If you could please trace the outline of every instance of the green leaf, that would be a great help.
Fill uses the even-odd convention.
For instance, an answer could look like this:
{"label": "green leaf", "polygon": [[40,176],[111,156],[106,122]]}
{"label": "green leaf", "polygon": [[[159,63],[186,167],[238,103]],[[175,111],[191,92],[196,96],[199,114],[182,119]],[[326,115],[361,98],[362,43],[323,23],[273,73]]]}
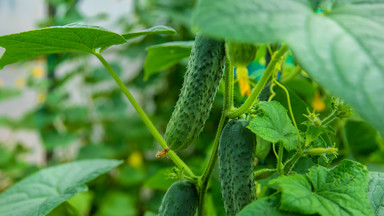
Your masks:
{"label": "green leaf", "polygon": [[56,207],[67,200],[80,192],[87,191],[86,183],[118,166],[122,162],[115,160],[106,160],[101,159],[97,160],[87,160],[74,162],[47,168],[40,171],[22,180],[11,187],[1,194],[0,195],[0,211],[2,215],[42,216],[47,214]]}
{"label": "green leaf", "polygon": [[48,214],[47,216],[82,216],[82,215],[73,205],[68,202],[64,202],[61,204]]}
{"label": "green leaf", "polygon": [[[310,108],[310,106],[299,97],[296,93],[296,92],[287,87],[288,93],[289,91],[290,100],[295,120],[299,129],[299,130],[303,131],[307,128],[302,123],[308,119],[302,113],[306,113],[308,108]],[[277,86],[276,87],[275,85],[274,90],[276,94],[273,100],[278,101],[281,105],[287,109],[289,108],[289,106],[287,102],[287,96],[284,90]],[[303,88],[304,87],[301,82],[300,84],[295,87],[299,88]],[[307,92],[309,91],[307,88],[303,90]]]}
{"label": "green leaf", "polygon": [[137,210],[135,207],[135,201],[134,196],[123,192],[117,191],[112,191],[107,194],[103,199],[100,207],[97,213],[96,212],[96,216],[133,216],[137,215]]}
{"label": "green leaf", "polygon": [[261,161],[263,161],[268,155],[270,151],[271,147],[271,143],[263,139],[259,136],[257,136],[256,139],[257,140],[256,143],[257,143],[255,152],[255,156]]}
{"label": "green leaf", "polygon": [[293,150],[297,148],[297,136],[296,131],[290,119],[287,114],[287,110],[279,103],[275,101],[269,102],[263,102],[259,104],[259,108],[263,111],[261,115],[256,116],[249,124],[248,128],[256,134],[265,140],[274,143],[283,142],[284,146],[288,151]]}
{"label": "green leaf", "polygon": [[176,42],[169,42],[152,46],[147,48],[148,54],[145,61],[144,68],[144,74],[146,80],[152,75],[173,65],[177,63],[183,59],[189,57],[192,47],[194,41],[178,41]]}
{"label": "green leaf", "polygon": [[318,165],[311,168],[306,175],[295,174],[288,176],[282,176],[270,182],[270,183],[279,185],[279,189],[282,191],[281,204],[280,209],[295,212],[306,214],[319,214],[325,216],[329,215],[338,216],[366,216],[373,215],[368,198],[368,182],[369,178],[367,168],[360,163],[348,160],[343,160],[339,165],[329,170],[326,168]]}
{"label": "green leaf", "polygon": [[309,1],[289,0],[284,1],[276,0],[245,0],[241,1],[225,0],[220,1],[212,0],[202,0],[197,8],[196,22],[201,31],[210,36],[248,43],[276,43],[283,42],[288,44],[301,67],[317,82],[330,92],[339,96],[349,104],[376,128],[384,134],[384,125],[382,121],[384,114],[381,109],[384,105],[384,98],[382,94],[384,90],[384,61],[382,61],[384,54],[384,6],[383,1],[341,1],[342,3],[335,4],[330,12],[318,14],[311,8]]}
{"label": "green leaf", "polygon": [[370,178],[368,188],[368,196],[372,210],[373,210],[376,216],[380,216],[384,215],[384,173],[376,172],[370,172]]}
{"label": "green leaf", "polygon": [[155,189],[163,191],[167,191],[167,189],[177,180],[175,179],[171,179],[168,177],[170,172],[170,169],[168,168],[164,168],[166,169],[162,169],[156,172],[156,174],[152,176],[144,182],[144,187]]}
{"label": "green leaf", "polygon": [[79,137],[75,134],[71,133],[60,133],[58,132],[54,129],[48,129],[50,130],[45,130],[45,131],[41,133],[41,138],[43,142],[44,146],[46,150],[51,150],[59,146],[67,146],[75,141]]}
{"label": "green leaf", "polygon": [[298,216],[302,214],[294,214],[282,211],[281,212],[278,208],[279,196],[276,195],[268,198],[263,198],[255,201],[251,203],[244,208],[236,215],[239,216],[251,216],[258,215],[263,216],[261,215],[270,216]]}
{"label": "green leaf", "polygon": [[6,50],[0,60],[0,69],[7,65],[15,62],[53,53],[70,52],[79,52],[92,53],[98,49],[102,50],[113,45],[123,44],[127,41],[119,34],[105,30],[99,27],[80,25],[69,25],[65,26],[61,26],[51,27],[14,34],[2,36],[0,38],[0,46],[5,48]]}
{"label": "green leaf", "polygon": [[324,125],[317,126],[313,125],[309,122],[305,122],[306,126],[307,124],[307,129],[305,134],[306,140],[306,144],[308,144],[314,141],[321,135],[327,133],[335,133],[333,129],[328,126],[322,126]]}
{"label": "green leaf", "polygon": [[122,33],[122,37],[123,37],[127,40],[144,35],[159,34],[163,34],[172,35],[176,34],[176,31],[172,28],[167,26],[159,25],[160,26],[155,26],[148,29],[140,30],[140,31],[123,34]]}
{"label": "green leaf", "polygon": [[379,148],[379,145],[377,137],[378,135],[377,131],[364,121],[348,120],[344,127],[345,137],[349,147],[355,157],[365,157]]}

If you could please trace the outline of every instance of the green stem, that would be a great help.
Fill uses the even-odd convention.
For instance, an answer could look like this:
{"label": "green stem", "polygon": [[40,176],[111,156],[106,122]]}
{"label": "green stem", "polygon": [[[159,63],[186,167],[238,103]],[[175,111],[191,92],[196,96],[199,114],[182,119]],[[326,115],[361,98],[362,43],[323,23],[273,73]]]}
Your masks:
{"label": "green stem", "polygon": [[205,204],[205,200],[207,188],[209,181],[218,158],[218,150],[220,137],[223,129],[225,125],[228,120],[227,114],[229,110],[233,107],[233,94],[234,72],[233,67],[230,63],[228,59],[226,59],[225,72],[224,78],[225,80],[224,103],[223,109],[219,124],[214,141],[212,152],[206,168],[203,174],[200,179],[199,184],[199,202],[198,215],[202,216],[206,215]]}
{"label": "green stem", "polygon": [[278,172],[282,175],[284,174],[284,167],[282,162],[283,158],[283,145],[281,141],[279,144],[278,157],[278,161],[277,168]]}
{"label": "green stem", "polygon": [[[137,112],[149,130],[157,141],[161,146],[164,150],[168,148],[168,146],[166,142],[161,135],[157,130],[151,121],[146,114],[139,105],[126,87],[112,68],[104,58],[98,53],[94,53],[94,54],[100,61],[113,78],[124,94],[130,102]],[[186,174],[190,177],[193,178],[197,178],[192,171],[177,155],[174,151],[170,150],[169,150],[167,154],[167,155],[175,164],[178,168],[183,169]]]}
{"label": "green stem", "polygon": [[293,114],[292,108],[290,100],[290,96],[288,90],[281,84],[276,80],[273,81],[278,85],[278,86],[284,90],[286,94],[288,107],[290,115],[296,131],[298,139],[298,144],[299,150],[302,154],[302,148],[300,138],[300,133],[296,123],[295,118]]}
{"label": "green stem", "polygon": [[218,151],[220,136],[225,124],[226,123],[228,119],[224,113],[223,113],[221,117],[218,129],[215,138],[211,155],[207,166],[203,174],[200,179],[199,186],[200,190],[199,197],[199,210],[198,215],[202,216],[206,215],[205,208],[205,199],[207,188],[209,181],[210,178],[212,174],[218,158]]}
{"label": "green stem", "polygon": [[241,107],[229,113],[228,116],[230,118],[235,118],[243,114],[252,106],[264,87],[270,77],[276,69],[276,65],[279,64],[280,59],[287,53],[288,49],[289,48],[286,45],[282,46],[280,50],[275,53],[271,61],[260,80],[255,87],[250,95]]}
{"label": "green stem", "polygon": [[337,110],[335,110],[337,109],[333,110],[333,112],[324,119],[322,121],[322,125],[326,125],[328,124],[337,118]]}

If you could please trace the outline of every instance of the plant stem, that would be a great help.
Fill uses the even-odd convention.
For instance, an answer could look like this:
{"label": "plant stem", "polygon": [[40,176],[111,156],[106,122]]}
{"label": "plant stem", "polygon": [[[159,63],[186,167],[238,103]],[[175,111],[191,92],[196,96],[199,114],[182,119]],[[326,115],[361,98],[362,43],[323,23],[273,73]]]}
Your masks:
{"label": "plant stem", "polygon": [[278,156],[277,169],[280,174],[280,175],[284,175],[284,166],[282,162],[283,158],[283,145],[281,141],[279,144]]}
{"label": "plant stem", "polygon": [[296,123],[295,118],[293,114],[292,108],[290,100],[290,96],[288,90],[281,84],[276,80],[273,81],[278,85],[278,86],[284,90],[286,94],[288,107],[290,115],[296,131],[298,139],[298,143],[299,151],[302,152],[302,148],[300,138],[300,133]]}
{"label": "plant stem", "polygon": [[[126,87],[112,68],[104,58],[98,53],[94,53],[94,54],[100,61],[110,74],[113,78],[124,94],[130,102],[137,112],[149,130],[157,141],[161,146],[163,149],[167,149],[168,145],[146,114],[139,105]],[[192,171],[177,155],[174,151],[170,150],[169,150],[167,154],[167,155],[175,164],[178,168],[183,169],[186,174],[190,177],[193,178],[197,178]]]}
{"label": "plant stem", "polygon": [[221,133],[228,119],[227,115],[228,111],[232,108],[233,104],[233,92],[234,72],[233,67],[230,63],[228,59],[226,59],[225,70],[225,83],[224,100],[224,104],[222,113],[217,131],[215,137],[212,152],[206,168],[203,174],[199,180],[199,202],[198,215],[202,216],[206,215],[205,204],[205,198],[208,184],[214,168],[216,164],[218,157],[218,150]]}
{"label": "plant stem", "polygon": [[288,49],[289,48],[285,45],[283,46],[282,46],[280,50],[275,53],[271,61],[260,80],[255,87],[250,95],[246,100],[242,106],[235,110],[229,113],[228,116],[230,118],[234,118],[239,116],[243,114],[252,106],[262,90],[266,84],[271,75],[273,74],[276,69],[276,65],[278,65],[281,58],[287,53]]}
{"label": "plant stem", "polygon": [[326,118],[322,120],[322,125],[326,125],[328,124],[337,118],[337,110],[335,110],[337,109],[333,110],[331,114],[326,117]]}

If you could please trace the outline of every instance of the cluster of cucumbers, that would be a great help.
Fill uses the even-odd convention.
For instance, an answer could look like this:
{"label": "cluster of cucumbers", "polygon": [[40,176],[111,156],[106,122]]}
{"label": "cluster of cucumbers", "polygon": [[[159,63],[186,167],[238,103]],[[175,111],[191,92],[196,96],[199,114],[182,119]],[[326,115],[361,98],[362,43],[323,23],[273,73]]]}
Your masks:
{"label": "cluster of cucumbers", "polygon": [[[245,44],[220,41],[198,34],[196,37],[189,59],[187,70],[185,74],[183,86],[173,113],[166,129],[165,138],[171,150],[180,151],[189,147],[202,131],[211,109],[215,95],[223,76],[226,54],[232,65],[239,67],[245,67],[254,59],[256,52],[256,46]],[[235,215],[246,205],[256,199],[253,171],[254,151],[256,144],[256,136],[247,127],[249,121],[242,119],[233,119],[228,122],[224,128],[220,138],[218,154],[222,195],[227,215]],[[194,216],[198,205],[198,191],[195,185],[184,180],[173,183],[163,198],[159,213],[160,216],[168,216],[177,215]]]}

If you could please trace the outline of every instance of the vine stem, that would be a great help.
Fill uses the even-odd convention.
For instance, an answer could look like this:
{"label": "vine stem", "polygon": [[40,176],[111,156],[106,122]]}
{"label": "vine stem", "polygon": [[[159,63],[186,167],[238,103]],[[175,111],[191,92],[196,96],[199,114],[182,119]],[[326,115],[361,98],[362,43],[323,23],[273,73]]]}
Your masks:
{"label": "vine stem", "polygon": [[233,94],[234,72],[234,68],[226,57],[225,66],[225,77],[224,104],[222,113],[217,131],[215,137],[212,152],[206,168],[202,176],[200,177],[198,187],[199,185],[199,202],[198,215],[202,216],[206,215],[205,204],[205,200],[208,183],[210,178],[212,174],[218,158],[218,150],[219,142],[222,130],[223,130],[224,126],[228,119],[227,114],[229,110],[233,108]]}
{"label": "vine stem", "polygon": [[[143,110],[123,83],[113,69],[100,53],[94,53],[94,54],[100,61],[113,78],[124,94],[130,102],[137,112],[149,130],[160,145],[163,149],[167,149],[169,147],[168,146],[166,142],[158,131],[153,124],[149,118]],[[175,164],[178,168],[183,169],[184,172],[190,177],[194,179],[196,179],[197,178],[192,171],[177,155],[174,151],[170,150],[169,150],[167,154],[167,155]]]}
{"label": "vine stem", "polygon": [[282,164],[283,158],[283,146],[282,142],[279,142],[278,159],[277,157],[278,161],[277,168],[278,172],[282,175],[284,174],[284,165]]}
{"label": "vine stem", "polygon": [[332,113],[322,120],[322,125],[326,125],[328,124],[337,118],[337,110],[333,110]]}
{"label": "vine stem", "polygon": [[290,96],[288,90],[281,84],[276,80],[273,80],[279,87],[283,89],[286,94],[288,107],[289,108],[289,112],[293,123],[297,134],[298,139],[298,143],[299,151],[302,152],[302,148],[300,138],[300,133],[296,123],[295,118],[293,114],[292,108],[290,100]]}
{"label": "vine stem", "polygon": [[246,100],[242,106],[241,106],[237,109],[229,113],[228,116],[230,118],[234,118],[239,116],[245,113],[254,103],[257,98],[269,79],[276,69],[276,65],[278,65],[281,58],[286,54],[288,50],[288,46],[284,45],[283,47],[274,54],[271,61],[260,80],[255,87],[250,95]]}

